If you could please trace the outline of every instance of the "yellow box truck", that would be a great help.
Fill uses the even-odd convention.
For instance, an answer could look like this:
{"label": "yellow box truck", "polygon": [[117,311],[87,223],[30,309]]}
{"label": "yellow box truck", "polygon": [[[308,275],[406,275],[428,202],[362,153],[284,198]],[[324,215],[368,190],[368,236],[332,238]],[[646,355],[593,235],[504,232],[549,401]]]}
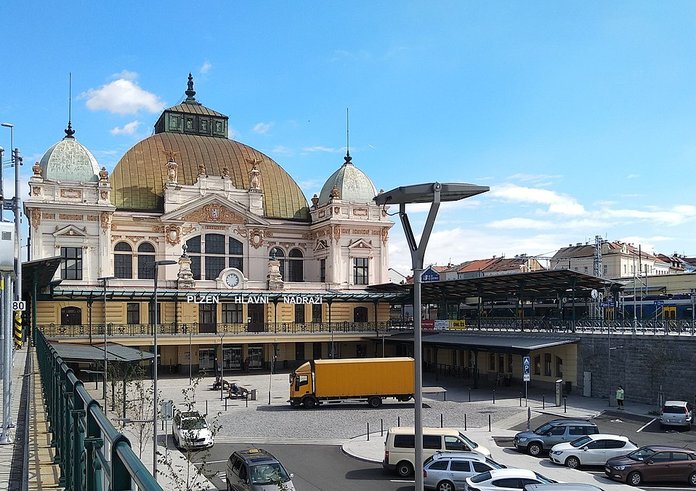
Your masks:
{"label": "yellow box truck", "polygon": [[367,402],[370,407],[379,407],[385,397],[393,397],[401,401],[407,401],[413,397],[415,389],[414,359],[407,357],[390,357],[388,358],[363,358],[315,360],[304,363],[290,374],[290,404],[294,407],[312,408],[322,403],[355,402]]}

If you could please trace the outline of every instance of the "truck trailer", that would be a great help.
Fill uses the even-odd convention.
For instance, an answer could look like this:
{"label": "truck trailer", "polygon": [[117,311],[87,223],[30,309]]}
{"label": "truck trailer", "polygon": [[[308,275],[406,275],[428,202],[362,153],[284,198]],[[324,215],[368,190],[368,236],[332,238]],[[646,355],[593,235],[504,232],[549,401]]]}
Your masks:
{"label": "truck trailer", "polygon": [[415,370],[414,359],[409,357],[390,357],[382,358],[321,359],[306,362],[290,374],[290,403],[292,407],[312,408],[322,403],[355,402],[367,402],[369,406],[375,408],[380,406],[384,398],[393,397],[400,401],[407,401],[414,397],[415,389]]}

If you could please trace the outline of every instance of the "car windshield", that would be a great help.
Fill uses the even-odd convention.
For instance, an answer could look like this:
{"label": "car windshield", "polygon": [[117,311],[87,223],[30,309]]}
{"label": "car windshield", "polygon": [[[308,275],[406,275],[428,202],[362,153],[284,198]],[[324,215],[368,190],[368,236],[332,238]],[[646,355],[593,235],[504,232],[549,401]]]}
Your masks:
{"label": "car windshield", "polygon": [[470,478],[471,482],[476,483],[484,482],[485,481],[490,480],[492,476],[491,475],[490,471],[486,471],[486,472],[481,473],[474,476]]}
{"label": "car windshield", "polygon": [[499,468],[505,468],[505,466],[489,458],[486,458],[485,460],[487,464],[494,468],[498,469]]}
{"label": "car windshield", "polygon": [[558,482],[535,472],[535,475],[540,482],[548,484],[552,484]]}
{"label": "car windshield", "polygon": [[578,448],[592,441],[591,437],[585,436],[584,436],[570,442],[570,443],[573,447]]}
{"label": "car windshield", "polygon": [[[424,466],[425,466],[434,460],[434,455],[430,455],[424,462]],[[437,455],[436,453],[435,455]]]}
{"label": "car windshield", "polygon": [[200,417],[191,417],[187,418],[182,418],[181,423],[181,428],[185,430],[198,430],[207,428],[207,424],[204,418]]}
{"label": "car windshield", "polygon": [[541,435],[548,433],[555,425],[548,423],[542,425],[534,430],[534,433],[539,434],[543,434]]}
{"label": "car windshield", "polygon": [[251,483],[257,485],[266,485],[282,483],[289,481],[290,478],[283,466],[279,462],[267,463],[254,465],[250,469],[251,479]]}
{"label": "car windshield", "polygon": [[627,457],[633,460],[639,461],[643,461],[652,456],[655,452],[654,450],[648,447],[643,447],[628,454]]}
{"label": "car windshield", "polygon": [[478,444],[477,444],[465,436],[464,434],[460,433],[459,432],[459,437],[464,441],[466,442],[468,446],[472,449],[474,449],[478,447]]}

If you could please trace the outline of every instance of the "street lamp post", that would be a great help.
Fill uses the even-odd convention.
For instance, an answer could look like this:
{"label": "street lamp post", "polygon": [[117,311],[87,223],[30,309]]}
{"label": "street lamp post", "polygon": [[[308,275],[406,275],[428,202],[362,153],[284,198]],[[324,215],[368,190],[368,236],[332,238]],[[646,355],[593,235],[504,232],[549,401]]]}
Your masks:
{"label": "street lamp post", "polygon": [[[377,205],[399,204],[399,214],[411,255],[414,284],[414,350],[415,372],[415,408],[414,415],[415,437],[415,490],[419,491],[423,489],[423,474],[421,469],[423,462],[422,392],[422,357],[421,326],[421,276],[423,271],[424,255],[441,201],[455,201],[467,198],[488,191],[490,187],[461,183],[443,184],[435,182],[431,183],[399,187],[377,195],[374,199]],[[430,209],[424,227],[419,244],[417,244],[406,212],[406,204],[431,203]]]}
{"label": "street lamp post", "polygon": [[153,351],[154,355],[153,368],[153,477],[157,482],[157,451],[158,429],[158,391],[157,387],[158,375],[158,346],[157,342],[158,322],[158,272],[159,266],[163,266],[176,264],[176,261],[164,259],[154,262],[154,288],[153,297],[154,295],[153,314]]}
{"label": "street lamp post", "polygon": [[105,416],[107,412],[107,383],[108,373],[107,369],[108,365],[108,360],[107,353],[108,355],[107,340],[107,304],[106,293],[108,280],[113,279],[113,276],[106,276],[97,278],[98,281],[102,282],[103,310],[104,317],[103,336],[104,347],[103,368],[104,372],[103,379],[103,391],[104,407],[103,409]]}

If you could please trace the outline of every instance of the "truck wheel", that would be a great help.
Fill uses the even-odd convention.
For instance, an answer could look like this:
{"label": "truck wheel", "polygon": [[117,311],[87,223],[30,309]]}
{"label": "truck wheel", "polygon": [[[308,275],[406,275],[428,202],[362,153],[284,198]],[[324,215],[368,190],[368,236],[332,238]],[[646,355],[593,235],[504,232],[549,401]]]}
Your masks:
{"label": "truck wheel", "polygon": [[410,395],[404,395],[406,396],[401,396],[397,397],[397,400],[401,402],[406,402],[410,400],[411,400],[412,396]]}
{"label": "truck wheel", "polygon": [[377,408],[381,406],[382,402],[381,398],[376,396],[375,396],[368,398],[368,405],[372,408]]}
{"label": "truck wheel", "polygon": [[396,470],[400,477],[407,477],[411,475],[413,471],[410,462],[406,461],[402,461],[397,464]]}
{"label": "truck wheel", "polygon": [[312,409],[316,407],[316,403],[315,399],[311,397],[308,397],[303,400],[303,405],[305,409]]}

